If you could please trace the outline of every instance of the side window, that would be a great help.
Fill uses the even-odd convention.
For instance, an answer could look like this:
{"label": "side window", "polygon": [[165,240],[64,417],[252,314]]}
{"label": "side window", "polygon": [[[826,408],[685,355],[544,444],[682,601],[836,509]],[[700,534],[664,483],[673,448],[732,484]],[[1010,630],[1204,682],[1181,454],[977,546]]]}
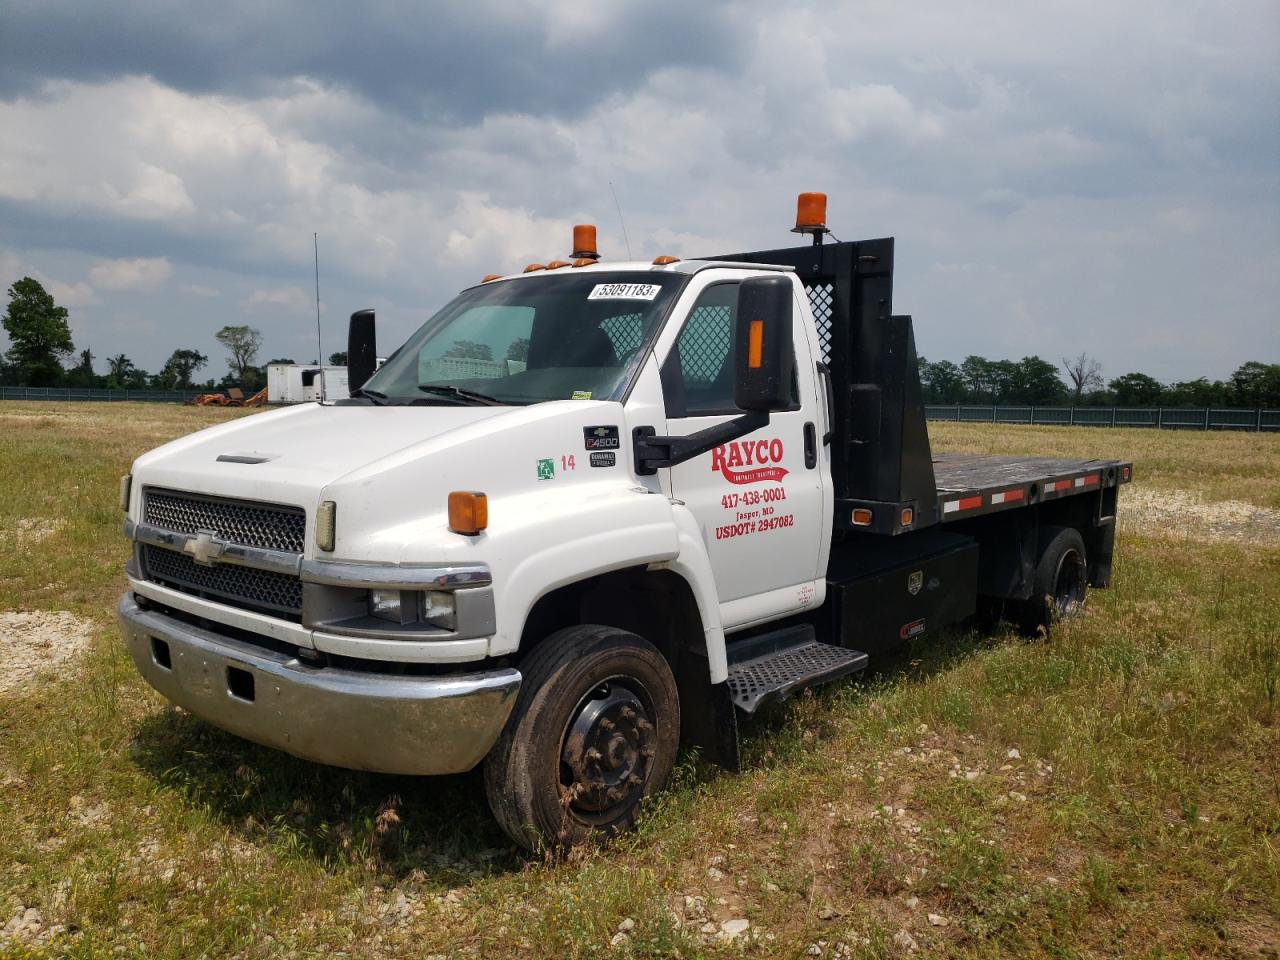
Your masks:
{"label": "side window", "polygon": [[[697,299],[676,342],[676,347],[664,366],[663,381],[667,397],[667,416],[689,416],[722,414],[739,412],[734,402],[734,326],[739,288],[736,281],[711,285]],[[798,382],[793,374],[792,399],[798,405]]]}
{"label": "side window", "polygon": [[734,412],[733,326],[739,288],[737,283],[721,283],[708,287],[698,298],[677,340],[676,349],[687,415]]}

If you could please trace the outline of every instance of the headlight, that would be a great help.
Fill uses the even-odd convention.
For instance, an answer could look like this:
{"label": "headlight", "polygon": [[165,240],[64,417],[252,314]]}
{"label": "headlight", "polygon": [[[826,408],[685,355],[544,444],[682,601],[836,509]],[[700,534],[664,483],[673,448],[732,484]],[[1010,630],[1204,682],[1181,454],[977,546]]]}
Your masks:
{"label": "headlight", "polygon": [[425,623],[449,631],[456,630],[456,613],[453,593],[442,591],[371,590],[369,596],[369,614],[395,624]]}
{"label": "headlight", "polygon": [[404,611],[402,601],[402,591],[396,590],[385,591],[381,590],[372,590],[369,596],[369,612],[372,616],[398,624],[406,622],[403,618]]}
{"label": "headlight", "polygon": [[456,629],[455,601],[453,592],[429,591],[422,594],[421,619],[425,622],[450,631]]}

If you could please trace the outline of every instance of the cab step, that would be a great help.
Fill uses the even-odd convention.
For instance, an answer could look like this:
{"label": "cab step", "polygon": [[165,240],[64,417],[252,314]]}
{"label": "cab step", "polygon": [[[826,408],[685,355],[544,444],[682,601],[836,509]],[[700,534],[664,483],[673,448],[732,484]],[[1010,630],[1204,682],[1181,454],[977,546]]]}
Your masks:
{"label": "cab step", "polygon": [[764,703],[787,698],[795,690],[836,679],[864,669],[868,660],[867,653],[818,642],[812,625],[797,625],[729,644],[728,653],[729,660],[728,683],[733,702],[743,713],[752,714]]}

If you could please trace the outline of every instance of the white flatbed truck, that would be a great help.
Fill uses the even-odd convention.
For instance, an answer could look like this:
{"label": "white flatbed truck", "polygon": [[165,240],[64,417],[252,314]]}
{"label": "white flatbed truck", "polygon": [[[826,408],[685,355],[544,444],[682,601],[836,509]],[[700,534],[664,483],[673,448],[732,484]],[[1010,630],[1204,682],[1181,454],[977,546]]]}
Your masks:
{"label": "white flatbed truck", "polygon": [[463,292],[421,327],[376,373],[372,311],[353,314],[349,342],[351,396],[258,414],[185,436],[141,456],[121,484],[126,534],[135,544],[118,612],[124,639],[141,674],[167,699],[226,731],[325,765],[402,774],[451,774],[482,764],[490,806],[503,829],[524,846],[571,844],[628,828],[642,800],[664,786],[682,742],[729,769],[738,768],[738,717],[800,688],[862,670],[870,654],[967,618],[986,599],[1034,631],[1080,609],[1087,588],[1109,582],[1118,488],[1132,476],[1126,461],[930,456],[910,318],[892,315],[893,240],[824,244],[825,197],[804,195],[796,229],[813,237],[810,245],[686,261],[599,263],[592,229],[575,230],[575,257],[485,281]]}

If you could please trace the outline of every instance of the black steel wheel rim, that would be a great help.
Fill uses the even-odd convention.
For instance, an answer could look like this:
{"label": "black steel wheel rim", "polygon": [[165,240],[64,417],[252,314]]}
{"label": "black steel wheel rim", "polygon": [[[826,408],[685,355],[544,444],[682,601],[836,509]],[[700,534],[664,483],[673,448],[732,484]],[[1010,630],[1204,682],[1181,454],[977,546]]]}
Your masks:
{"label": "black steel wheel rim", "polygon": [[651,697],[636,678],[616,676],[599,683],[581,699],[570,715],[562,742],[560,757],[560,783],[562,802],[580,820],[597,825],[605,825],[614,821],[640,800],[652,766],[656,738]]}
{"label": "black steel wheel rim", "polygon": [[1064,552],[1059,561],[1055,578],[1053,598],[1055,619],[1060,619],[1074,615],[1082,608],[1085,599],[1086,581],[1083,557],[1073,548]]}

